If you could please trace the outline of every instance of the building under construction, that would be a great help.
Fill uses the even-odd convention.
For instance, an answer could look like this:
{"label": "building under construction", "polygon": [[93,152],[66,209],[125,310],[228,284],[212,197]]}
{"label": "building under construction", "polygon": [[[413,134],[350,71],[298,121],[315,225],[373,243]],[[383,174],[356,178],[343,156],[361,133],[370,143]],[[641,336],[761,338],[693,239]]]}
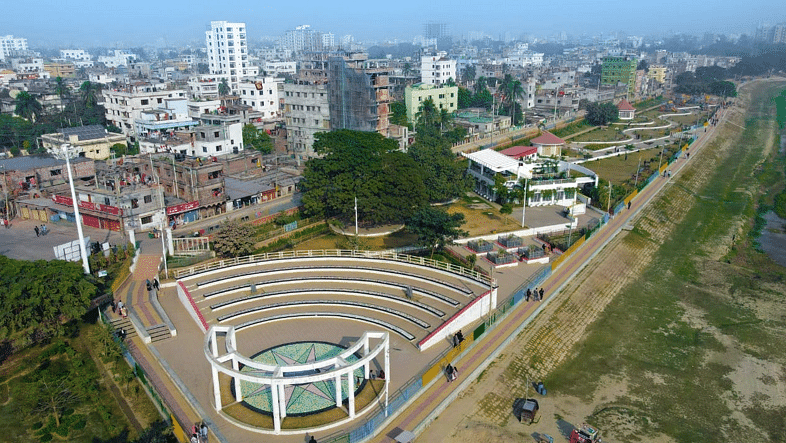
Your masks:
{"label": "building under construction", "polygon": [[389,128],[389,108],[390,100],[388,76],[388,68],[369,68],[364,65],[368,55],[364,53],[356,52],[330,58],[328,68],[330,119],[331,130],[346,129],[365,131],[374,131],[387,136]]}

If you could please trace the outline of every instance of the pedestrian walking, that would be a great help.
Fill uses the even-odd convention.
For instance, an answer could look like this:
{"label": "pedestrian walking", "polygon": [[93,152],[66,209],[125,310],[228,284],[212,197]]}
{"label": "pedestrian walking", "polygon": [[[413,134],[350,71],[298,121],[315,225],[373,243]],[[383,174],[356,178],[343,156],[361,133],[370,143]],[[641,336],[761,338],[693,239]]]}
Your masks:
{"label": "pedestrian walking", "polygon": [[317,442],[314,436],[312,435],[308,443],[317,443]]}
{"label": "pedestrian walking", "polygon": [[528,302],[531,296],[532,292],[530,288],[528,288],[525,295],[525,301],[527,301]]}
{"label": "pedestrian walking", "polygon": [[117,303],[117,308],[118,310],[122,310],[125,305],[124,304],[122,301],[122,299],[119,299]]}
{"label": "pedestrian walking", "polygon": [[159,282],[156,277],[153,281],[153,286],[156,291],[158,291],[160,287]]}
{"label": "pedestrian walking", "polygon": [[454,371],[454,370],[453,366],[449,363],[448,363],[445,369],[446,374],[448,379],[448,382],[452,382],[454,379],[454,375],[453,377]]}
{"label": "pedestrian walking", "polygon": [[39,237],[39,235],[40,235],[38,226],[35,226],[34,229],[36,236]]}
{"label": "pedestrian walking", "polygon": [[628,210],[630,210],[631,206],[631,201],[629,201],[627,207]]}
{"label": "pedestrian walking", "polygon": [[536,301],[537,301],[538,295],[538,290],[537,286],[534,290],[533,296],[533,300]]}
{"label": "pedestrian walking", "polygon": [[200,430],[200,436],[202,440],[202,442],[200,443],[208,443],[208,428],[204,421],[201,423]]}
{"label": "pedestrian walking", "polygon": [[542,300],[544,295],[544,290],[541,286],[539,294],[539,300]]}

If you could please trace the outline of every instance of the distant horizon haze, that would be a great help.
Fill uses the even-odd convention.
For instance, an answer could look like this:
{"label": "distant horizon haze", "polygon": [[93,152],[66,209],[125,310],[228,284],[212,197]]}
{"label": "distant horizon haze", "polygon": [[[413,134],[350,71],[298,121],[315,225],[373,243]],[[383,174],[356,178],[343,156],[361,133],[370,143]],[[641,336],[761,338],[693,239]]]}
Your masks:
{"label": "distant horizon haze", "polygon": [[707,3],[666,0],[651,3],[638,0],[607,0],[596,2],[564,0],[542,3],[495,0],[480,2],[438,0],[429,2],[402,0],[388,5],[351,1],[333,3],[308,1],[253,4],[231,0],[218,3],[198,4],[176,0],[157,2],[142,0],[132,3],[110,3],[91,0],[61,3],[50,0],[33,2],[8,2],[0,19],[0,34],[27,38],[30,47],[62,48],[125,47],[153,44],[160,47],[185,45],[190,43],[204,45],[204,34],[212,21],[246,22],[248,41],[256,41],[265,36],[278,37],[304,23],[319,31],[335,34],[337,40],[348,33],[360,42],[409,41],[422,34],[425,23],[446,23],[449,36],[465,37],[471,32],[482,32],[496,39],[510,34],[514,39],[524,35],[542,38],[555,36],[563,32],[571,36],[623,33],[638,36],[663,36],[675,33],[700,35],[706,33],[752,35],[758,25],[786,22],[786,11],[781,0],[753,0],[744,4],[725,0]]}

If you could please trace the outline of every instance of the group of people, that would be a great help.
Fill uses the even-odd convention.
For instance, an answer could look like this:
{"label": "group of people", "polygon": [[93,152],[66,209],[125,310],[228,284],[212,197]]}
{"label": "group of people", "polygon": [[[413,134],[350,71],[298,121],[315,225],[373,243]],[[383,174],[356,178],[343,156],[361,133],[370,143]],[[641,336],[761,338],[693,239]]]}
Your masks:
{"label": "group of people", "polygon": [[463,332],[460,330],[454,334],[453,339],[453,345],[454,347],[458,347],[464,340]]}
{"label": "group of people", "polygon": [[146,288],[148,292],[153,291],[151,290],[155,289],[157,293],[160,287],[159,282],[154,276],[154,280],[151,282],[148,278],[146,281]]}
{"label": "group of people", "polygon": [[208,443],[208,428],[204,421],[200,423],[195,423],[192,429],[192,434],[190,439],[190,443]]}
{"label": "group of people", "polygon": [[46,225],[42,224],[43,225],[33,227],[37,237],[42,236],[40,235],[45,235],[48,233],[48,229]]}
{"label": "group of people", "polygon": [[454,366],[453,366],[449,363],[448,363],[445,369],[446,377],[447,375],[448,382],[451,382],[457,379],[458,373],[458,369]]}
{"label": "group of people", "polygon": [[372,380],[379,378],[380,380],[384,380],[386,375],[384,370],[380,369],[378,373],[376,373],[372,368],[369,373],[369,378]]}
{"label": "group of people", "polygon": [[539,301],[543,299],[544,293],[545,292],[543,288],[542,287],[539,289],[536,287],[533,292],[529,287],[525,295],[525,301],[529,302],[531,297],[534,301]]}
{"label": "group of people", "polygon": [[119,313],[122,317],[123,318],[127,318],[128,314],[126,305],[122,302],[122,299],[116,303],[115,304],[114,299],[111,304],[113,313]]}

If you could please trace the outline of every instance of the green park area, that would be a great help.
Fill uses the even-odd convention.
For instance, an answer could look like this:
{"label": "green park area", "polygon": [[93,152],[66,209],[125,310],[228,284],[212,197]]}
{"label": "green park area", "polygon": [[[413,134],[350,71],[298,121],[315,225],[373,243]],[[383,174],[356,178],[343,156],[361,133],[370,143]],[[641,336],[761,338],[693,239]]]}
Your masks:
{"label": "green park area", "polygon": [[[786,355],[781,339],[786,333],[785,272],[762,252],[758,240],[763,226],[761,215],[785,200],[786,162],[778,146],[786,118],[786,83],[763,80],[747,87],[743,98],[748,106],[743,129],[726,123],[688,169],[684,171],[623,238],[622,248],[637,257],[653,251],[653,258],[637,277],[621,290],[589,328],[589,333],[575,348],[572,357],[546,378],[550,394],[566,395],[592,407],[586,420],[602,429],[611,430],[623,441],[650,441],[648,437],[662,435],[663,441],[691,442],[712,440],[786,442],[783,369]],[[623,166],[616,158],[588,166],[617,181],[628,177],[614,170]],[[777,97],[779,125],[778,129],[773,97]],[[651,160],[657,152],[648,151],[644,154]],[[601,398],[599,392],[614,393]]]}

